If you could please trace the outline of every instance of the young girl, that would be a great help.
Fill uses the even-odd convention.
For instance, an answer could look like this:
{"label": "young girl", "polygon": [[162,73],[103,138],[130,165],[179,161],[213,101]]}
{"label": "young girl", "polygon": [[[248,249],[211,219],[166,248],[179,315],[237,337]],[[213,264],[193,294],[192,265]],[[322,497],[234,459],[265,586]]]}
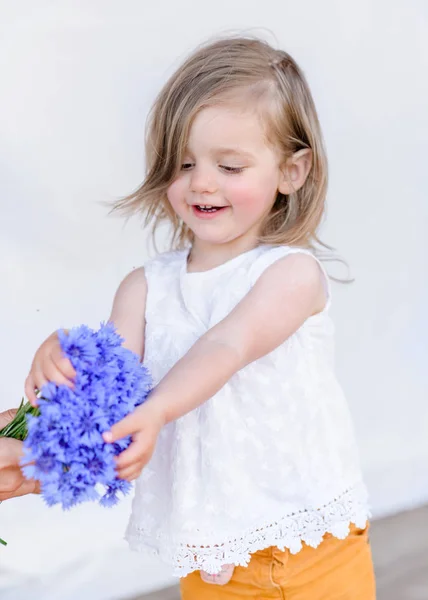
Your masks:
{"label": "young girl", "polygon": [[[259,598],[372,600],[375,596],[371,555],[367,535],[367,506],[348,409],[334,373],[333,328],[328,314],[331,298],[329,279],[316,255],[317,229],[323,216],[327,181],[327,166],[319,123],[309,88],[299,67],[289,55],[255,39],[234,38],[218,41],[197,50],[168,81],[155,102],[148,127],[146,180],[137,192],[117,204],[117,209],[130,213],[142,211],[155,226],[166,221],[172,225],[176,250],[160,255],[129,274],[117,290],[110,319],[125,340],[124,344],[142,357],[157,384],[147,402],[104,435],[108,443],[132,433],[134,443],[116,459],[119,477],[138,480],[127,536],[132,548],[150,548],[167,561],[179,576],[184,600],[248,597]],[[37,351],[26,384],[26,395],[35,404],[34,390],[49,380],[73,386],[73,367],[61,354],[56,332]]]}

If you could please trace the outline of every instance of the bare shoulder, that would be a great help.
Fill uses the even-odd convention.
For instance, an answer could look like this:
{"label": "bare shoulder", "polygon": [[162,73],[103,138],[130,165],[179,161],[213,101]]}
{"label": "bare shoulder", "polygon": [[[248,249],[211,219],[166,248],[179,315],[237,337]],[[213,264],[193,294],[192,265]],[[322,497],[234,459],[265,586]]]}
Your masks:
{"label": "bare shoulder", "polygon": [[143,288],[147,287],[146,279],[145,274],[145,270],[143,266],[134,269],[125,276],[121,283],[119,287],[138,287]]}
{"label": "bare shoulder", "polygon": [[265,293],[269,290],[285,300],[291,296],[299,296],[303,300],[304,296],[310,301],[312,315],[322,311],[325,306],[327,299],[326,295],[325,276],[317,260],[310,254],[302,252],[297,252],[280,258],[267,268],[256,283],[255,288],[263,289]]}
{"label": "bare shoulder", "polygon": [[116,308],[121,309],[119,308],[123,305],[128,308],[133,305],[143,307],[144,309],[144,304],[142,305],[145,301],[147,290],[147,285],[144,267],[140,267],[135,269],[126,275],[120,284],[116,292],[113,306],[113,310]]}
{"label": "bare shoulder", "polygon": [[277,275],[281,272],[290,276],[292,275],[302,281],[311,282],[316,282],[320,280],[321,276],[321,271],[317,260],[310,254],[302,252],[296,252],[279,258],[271,265],[266,269],[265,274],[274,273]]}

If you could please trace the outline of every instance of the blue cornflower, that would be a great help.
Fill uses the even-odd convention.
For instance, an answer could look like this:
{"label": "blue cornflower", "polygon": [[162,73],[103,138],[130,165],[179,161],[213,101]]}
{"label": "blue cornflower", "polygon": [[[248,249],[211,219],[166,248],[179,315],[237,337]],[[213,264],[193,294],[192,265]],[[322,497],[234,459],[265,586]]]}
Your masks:
{"label": "blue cornflower", "polygon": [[107,490],[103,497],[100,500],[100,504],[106,507],[113,506],[119,502],[118,493],[120,492],[124,495],[128,494],[131,491],[132,487],[131,483],[125,480],[116,479],[107,486]]}
{"label": "blue cornflower", "polygon": [[99,356],[99,351],[92,330],[84,325],[72,329],[67,333],[63,330],[58,330],[58,337],[63,351],[66,357],[69,358],[72,364],[75,369],[84,368],[96,361]]}
{"label": "blue cornflower", "polygon": [[109,430],[109,423],[108,416],[103,408],[94,403],[94,404],[86,402],[74,419],[75,435],[79,437],[80,443],[88,446],[89,447],[102,441],[102,432]]}
{"label": "blue cornflower", "polygon": [[[24,443],[24,456],[22,463],[34,462],[22,467],[26,476],[38,479],[41,483],[42,496],[48,505],[61,504],[64,510],[84,501],[97,500],[104,506],[112,506],[119,500],[118,493],[126,494],[131,490],[131,484],[116,477],[114,457],[128,447],[131,442],[131,436],[107,445],[102,438],[102,432],[109,430],[114,423],[122,419],[145,400],[152,387],[150,375],[140,362],[138,356],[122,346],[123,339],[116,333],[112,323],[102,324],[97,332],[84,325],[70,330],[68,334],[59,331],[59,340],[65,356],[70,359],[76,371],[75,385],[73,389],[63,385],[58,386],[51,382],[44,386],[39,404],[40,416],[27,416],[28,435]],[[99,485],[105,489],[104,495],[100,496]]]}

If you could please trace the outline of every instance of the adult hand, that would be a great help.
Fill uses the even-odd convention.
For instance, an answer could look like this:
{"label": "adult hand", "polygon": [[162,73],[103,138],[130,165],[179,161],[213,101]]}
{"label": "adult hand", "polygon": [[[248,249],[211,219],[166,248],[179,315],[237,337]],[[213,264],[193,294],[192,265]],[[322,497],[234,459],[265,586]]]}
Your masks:
{"label": "adult hand", "polygon": [[[39,482],[32,480],[27,480],[22,473],[19,463],[23,453],[23,442],[10,438],[1,438],[0,440],[0,501],[32,493],[40,493],[40,489]],[[17,409],[10,409],[0,413],[0,430],[4,427],[14,418]]]}

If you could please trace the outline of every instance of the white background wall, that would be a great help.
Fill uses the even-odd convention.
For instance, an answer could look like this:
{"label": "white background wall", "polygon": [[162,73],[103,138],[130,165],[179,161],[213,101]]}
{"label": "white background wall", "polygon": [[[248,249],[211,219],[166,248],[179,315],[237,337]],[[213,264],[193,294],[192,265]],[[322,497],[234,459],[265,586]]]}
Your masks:
{"label": "white background wall", "polygon": [[[143,133],[146,113],[158,89],[186,53],[210,35],[233,30],[268,28],[303,67],[311,84],[326,137],[331,167],[328,220],[323,235],[349,262],[357,282],[351,286],[336,286],[333,316],[337,323],[338,371],[350,401],[375,515],[382,515],[428,501],[427,304],[428,211],[426,170],[428,126],[428,6],[424,0],[328,0],[200,1],[76,0],[50,1],[0,0],[0,336],[0,410],[16,405],[23,394],[23,383],[36,347],[54,328],[86,322],[94,327],[108,316],[115,287],[129,270],[145,261],[147,236],[136,221],[127,224],[108,216],[102,202],[127,194],[139,185],[143,175]],[[121,540],[129,511],[129,499],[112,511],[88,505],[67,513],[45,507],[40,497],[28,497],[4,503],[0,508],[0,536],[10,541],[7,549],[0,549],[0,589],[2,600],[26,598],[49,600],[122,598],[169,582],[166,570],[155,561],[129,552]]]}

